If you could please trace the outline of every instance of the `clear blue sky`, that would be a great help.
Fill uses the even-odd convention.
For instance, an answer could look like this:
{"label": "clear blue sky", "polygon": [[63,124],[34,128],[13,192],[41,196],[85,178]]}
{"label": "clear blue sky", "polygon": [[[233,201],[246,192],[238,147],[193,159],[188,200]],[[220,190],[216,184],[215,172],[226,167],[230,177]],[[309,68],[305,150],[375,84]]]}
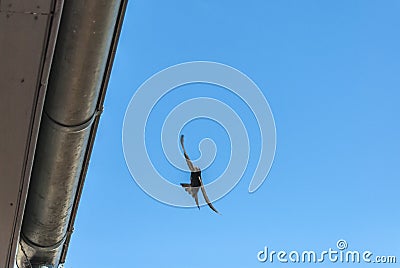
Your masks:
{"label": "clear blue sky", "polygon": [[[309,267],[310,264],[259,263],[256,254],[265,247],[278,251],[336,249],[336,241],[346,239],[350,250],[370,250],[376,255],[396,255],[400,263],[400,193],[400,104],[400,2],[396,0],[378,1],[357,0],[353,1],[287,1],[148,1],[136,0],[129,3],[98,132],[67,259],[66,268],[89,267],[172,267],[176,268],[217,267]],[[256,165],[257,150],[252,151],[248,170],[235,189],[213,205],[224,215],[218,216],[208,208],[177,208],[160,203],[143,192],[134,181],[125,163],[121,140],[124,115],[131,98],[139,86],[153,74],[175,64],[195,60],[220,62],[238,69],[248,75],[262,90],[271,107],[276,122],[277,148],[274,163],[266,181],[256,193],[249,194],[247,189]],[[198,158],[197,141],[211,136],[219,148],[215,164],[203,173],[204,181],[210,182],[223,170],[229,156],[223,149],[229,140],[221,127],[208,121],[198,121],[184,129],[194,142],[186,146],[192,158]],[[189,97],[209,96],[231,104],[249,125],[248,130],[255,138],[251,140],[252,146],[259,148],[259,136],[253,130],[250,114],[235,98],[208,85],[191,85]],[[160,172],[176,183],[188,181],[188,174],[175,169],[161,156],[159,124],[149,131],[157,139],[148,150],[155,158]],[[187,95],[178,91],[166,97],[157,108],[160,114],[159,121]],[[352,267],[357,265],[325,262],[324,267]],[[369,267],[396,267],[396,265],[369,264]]]}

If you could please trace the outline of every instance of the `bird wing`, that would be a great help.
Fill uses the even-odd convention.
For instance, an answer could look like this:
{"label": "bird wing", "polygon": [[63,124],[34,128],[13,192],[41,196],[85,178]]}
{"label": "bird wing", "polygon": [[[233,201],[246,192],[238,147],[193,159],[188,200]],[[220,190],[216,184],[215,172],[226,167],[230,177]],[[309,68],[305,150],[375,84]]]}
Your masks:
{"label": "bird wing", "polygon": [[218,214],[220,214],[212,204],[207,195],[205,189],[204,185],[202,181],[201,177],[199,177],[200,183],[201,181],[201,185],[200,187],[205,200],[210,208],[215,212]]}
{"label": "bird wing", "polygon": [[182,147],[182,151],[183,149],[185,159],[189,168],[191,172],[195,172],[201,170],[198,167],[194,166],[186,152],[184,145],[184,135],[181,135],[180,140],[181,145]]}

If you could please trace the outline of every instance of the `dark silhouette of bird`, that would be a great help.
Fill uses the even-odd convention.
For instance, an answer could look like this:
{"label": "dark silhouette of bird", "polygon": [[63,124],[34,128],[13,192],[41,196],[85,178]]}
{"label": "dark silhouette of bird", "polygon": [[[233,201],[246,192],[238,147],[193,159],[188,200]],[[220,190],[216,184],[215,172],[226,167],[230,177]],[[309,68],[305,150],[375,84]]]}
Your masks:
{"label": "dark silhouette of bird", "polygon": [[195,200],[197,206],[200,210],[200,207],[198,201],[198,192],[200,188],[201,190],[205,200],[210,208],[217,213],[220,214],[215,208],[210,201],[206,193],[203,182],[202,181],[200,168],[196,166],[194,166],[186,152],[184,145],[184,135],[181,135],[180,140],[180,141],[186,162],[191,172],[190,179],[190,184],[186,183],[181,183],[181,185]]}

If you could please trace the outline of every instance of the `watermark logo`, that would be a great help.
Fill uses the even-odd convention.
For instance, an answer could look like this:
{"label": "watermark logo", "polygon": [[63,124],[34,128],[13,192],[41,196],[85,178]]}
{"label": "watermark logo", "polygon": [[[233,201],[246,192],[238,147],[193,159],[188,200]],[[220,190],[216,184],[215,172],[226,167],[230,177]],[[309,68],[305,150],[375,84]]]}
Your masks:
{"label": "watermark logo", "polygon": [[[249,192],[254,192],[260,187],[266,178],[273,162],[276,144],[275,124],[271,110],[262,92],[250,78],[235,68],[219,63],[213,62],[198,61],[179,64],[165,69],[155,74],[141,85],[132,98],[126,110],[122,134],[122,140],[125,159],[131,175],[144,192],[159,201],[170,205],[182,207],[191,207],[195,206],[192,198],[183,191],[181,186],[171,183],[158,172],[154,160],[150,158],[146,145],[146,126],[151,112],[159,100],[178,87],[194,83],[200,83],[216,85],[229,91],[239,97],[251,110],[257,122],[259,132],[261,139],[261,147],[258,158],[258,163],[248,188]],[[165,119],[160,135],[164,154],[172,166],[182,170],[188,171],[179,148],[178,139],[184,126],[194,119],[203,118],[213,120],[223,127],[229,137],[231,146],[230,160],[224,172],[212,182],[204,186],[212,202],[224,196],[239,182],[248,164],[250,149],[250,143],[245,123],[234,108],[215,98],[196,97],[177,104]],[[199,166],[203,169],[212,163],[216,154],[216,144],[205,137],[200,143],[199,149],[206,160],[205,166]],[[208,152],[203,153],[204,146]],[[206,204],[200,200],[202,206]]]}
{"label": "watermark logo", "polygon": [[339,250],[342,250],[347,249],[348,246],[346,241],[342,239],[341,239],[339,240],[338,240],[336,245]]}
{"label": "watermark logo", "polygon": [[270,250],[266,245],[263,250],[262,250],[257,253],[257,260],[263,263],[267,262],[272,263],[276,262],[283,263],[324,263],[322,262],[341,263],[396,263],[396,256],[393,255],[389,256],[379,256],[368,250],[361,251],[357,250],[349,250],[347,240],[339,239],[336,244],[336,249],[332,248],[321,251],[309,250],[299,251],[295,250],[289,251],[279,250],[281,251]]}

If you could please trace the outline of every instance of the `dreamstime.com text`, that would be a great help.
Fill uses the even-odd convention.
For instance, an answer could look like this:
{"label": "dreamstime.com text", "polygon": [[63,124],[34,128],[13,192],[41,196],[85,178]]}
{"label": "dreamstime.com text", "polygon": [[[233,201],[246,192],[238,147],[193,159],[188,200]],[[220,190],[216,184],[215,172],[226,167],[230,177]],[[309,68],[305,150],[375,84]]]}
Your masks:
{"label": "dreamstime.com text", "polygon": [[318,252],[312,250],[298,251],[294,250],[289,252],[283,250],[279,251],[270,250],[266,245],[263,250],[262,250],[257,253],[257,257],[258,261],[263,263],[267,262],[272,263],[276,262],[285,263],[320,263],[324,262],[339,263],[382,263],[393,264],[397,262],[396,256],[379,256],[375,255],[369,250],[362,251],[354,250],[347,250],[348,245],[345,240],[339,240],[336,245],[337,249],[330,249]]}

